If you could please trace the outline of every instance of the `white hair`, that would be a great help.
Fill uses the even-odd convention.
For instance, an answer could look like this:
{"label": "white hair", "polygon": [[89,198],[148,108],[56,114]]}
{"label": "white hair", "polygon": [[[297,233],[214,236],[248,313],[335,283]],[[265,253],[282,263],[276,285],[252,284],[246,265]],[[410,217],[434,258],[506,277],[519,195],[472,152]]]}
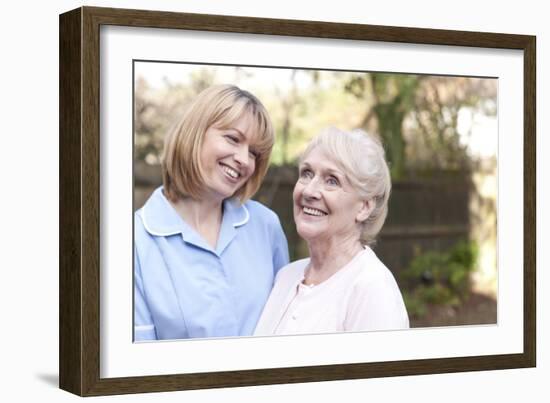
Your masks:
{"label": "white hair", "polygon": [[391,190],[391,179],[389,169],[385,157],[384,149],[379,138],[360,129],[356,129],[349,132],[340,130],[334,127],[329,127],[312,139],[300,158],[300,164],[315,147],[321,147],[327,154],[342,170],[353,187],[359,194],[362,199],[374,201],[373,209],[368,218],[362,223],[361,234],[361,241],[368,244],[372,244],[383,225],[388,211],[388,202]]}

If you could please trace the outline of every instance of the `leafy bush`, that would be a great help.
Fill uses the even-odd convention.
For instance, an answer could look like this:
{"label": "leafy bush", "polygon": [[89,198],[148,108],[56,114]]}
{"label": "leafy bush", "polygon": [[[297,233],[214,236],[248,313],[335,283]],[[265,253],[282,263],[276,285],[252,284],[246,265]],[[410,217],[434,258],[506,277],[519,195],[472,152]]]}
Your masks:
{"label": "leafy bush", "polygon": [[471,285],[470,280],[470,275],[474,268],[478,255],[477,247],[473,242],[461,241],[446,252],[429,251],[419,255],[412,260],[409,267],[401,273],[400,278],[406,284],[409,291],[404,291],[404,299],[410,316],[421,317],[427,313],[428,305],[437,305],[458,306],[466,299],[470,292]]}

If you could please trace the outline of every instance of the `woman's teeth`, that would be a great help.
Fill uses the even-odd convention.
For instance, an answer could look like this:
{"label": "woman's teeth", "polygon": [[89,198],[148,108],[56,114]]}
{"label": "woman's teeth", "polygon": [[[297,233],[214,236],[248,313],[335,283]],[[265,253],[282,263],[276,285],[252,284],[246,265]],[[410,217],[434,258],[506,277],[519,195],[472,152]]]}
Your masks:
{"label": "woman's teeth", "polygon": [[239,173],[236,171],[226,166],[224,166],[223,169],[223,171],[231,177],[235,179],[239,177]]}
{"label": "woman's teeth", "polygon": [[309,215],[319,216],[323,216],[328,214],[320,210],[315,209],[308,207],[303,207],[304,214],[305,213]]}

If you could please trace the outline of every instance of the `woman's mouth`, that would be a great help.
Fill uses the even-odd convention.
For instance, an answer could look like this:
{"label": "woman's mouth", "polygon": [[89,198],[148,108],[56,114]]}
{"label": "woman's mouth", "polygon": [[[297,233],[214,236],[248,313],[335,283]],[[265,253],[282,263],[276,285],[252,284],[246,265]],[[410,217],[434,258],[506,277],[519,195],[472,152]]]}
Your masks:
{"label": "woman's mouth", "polygon": [[321,210],[310,207],[303,206],[302,209],[303,213],[307,215],[319,217],[328,215],[329,214]]}
{"label": "woman's mouth", "polygon": [[221,165],[223,171],[230,179],[235,180],[239,179],[241,176],[241,174],[239,172],[232,168],[226,165]]}

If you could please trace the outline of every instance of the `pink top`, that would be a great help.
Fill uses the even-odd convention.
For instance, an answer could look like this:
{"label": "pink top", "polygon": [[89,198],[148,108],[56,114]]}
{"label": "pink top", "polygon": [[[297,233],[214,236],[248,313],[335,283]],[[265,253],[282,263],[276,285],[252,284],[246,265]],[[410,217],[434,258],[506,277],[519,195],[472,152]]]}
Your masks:
{"label": "pink top", "polygon": [[282,335],[335,332],[400,329],[409,328],[409,318],[399,288],[392,274],[370,248],[366,247],[347,264],[325,281],[315,286],[308,286],[303,284],[305,270],[310,259],[303,259],[289,264],[280,270],[276,278],[274,287],[266,304],[255,331],[254,335]]}

